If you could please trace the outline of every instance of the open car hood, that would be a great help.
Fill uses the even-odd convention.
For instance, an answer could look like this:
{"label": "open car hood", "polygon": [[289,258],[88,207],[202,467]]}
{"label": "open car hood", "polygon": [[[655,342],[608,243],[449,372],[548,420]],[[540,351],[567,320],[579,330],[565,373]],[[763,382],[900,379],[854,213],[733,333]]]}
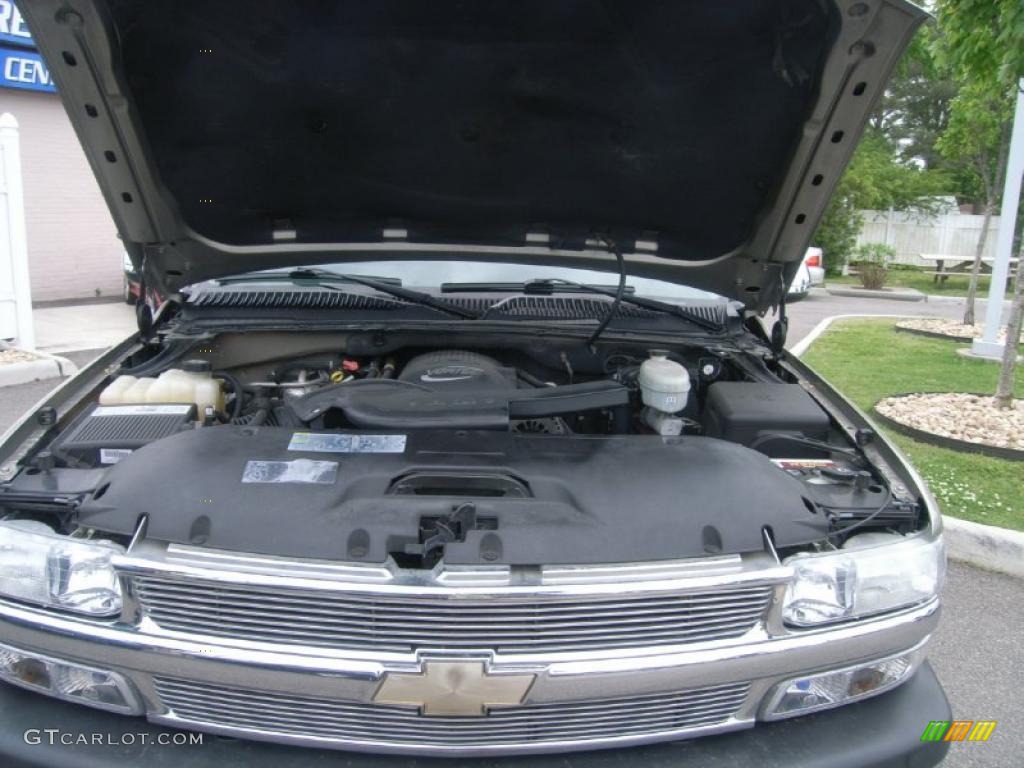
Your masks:
{"label": "open car hood", "polygon": [[270,267],[373,259],[449,258],[615,269],[609,241],[625,253],[628,273],[682,283],[740,300],[752,311],[766,311],[783,296],[888,75],[926,13],[902,0],[482,0],[273,1],[34,0],[21,4],[131,256],[153,286],[169,292],[203,279]]}

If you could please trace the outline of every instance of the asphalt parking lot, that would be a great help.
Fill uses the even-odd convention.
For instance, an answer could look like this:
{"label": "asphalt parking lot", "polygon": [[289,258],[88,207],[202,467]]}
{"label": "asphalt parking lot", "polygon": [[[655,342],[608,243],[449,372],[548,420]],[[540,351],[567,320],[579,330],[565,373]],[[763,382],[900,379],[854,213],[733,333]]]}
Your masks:
{"label": "asphalt parking lot", "polygon": [[[999,722],[989,742],[954,744],[944,765],[959,768],[1001,768],[1024,765],[1024,715],[1022,711],[1024,684],[1024,651],[1021,644],[1024,631],[1024,584],[1019,580],[954,563],[950,567],[944,595],[944,615],[929,655],[952,702],[954,718],[969,720],[995,720]],[[905,302],[834,297],[815,290],[807,299],[790,306],[790,345],[798,341],[825,317],[838,314],[923,315],[956,317],[962,313],[961,302]],[[52,380],[0,389],[0,434],[58,382]],[[81,366],[102,350],[61,353]],[[922,733],[928,723],[921,721]],[[981,302],[979,314],[985,310]]]}
{"label": "asphalt parking lot", "polygon": [[[919,302],[834,296],[830,295],[820,288],[814,288],[806,298],[788,306],[789,329],[787,346],[791,347],[809,333],[821,320],[835,315],[862,314],[940,317],[959,320],[963,316],[965,301],[961,299],[943,297]],[[976,305],[976,320],[984,323],[987,302],[980,299]]]}

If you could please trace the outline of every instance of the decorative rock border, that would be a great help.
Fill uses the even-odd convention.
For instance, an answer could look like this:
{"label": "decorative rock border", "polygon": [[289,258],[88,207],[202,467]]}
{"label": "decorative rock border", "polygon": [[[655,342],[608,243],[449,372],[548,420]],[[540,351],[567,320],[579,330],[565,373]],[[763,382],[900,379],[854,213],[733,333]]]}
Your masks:
{"label": "decorative rock border", "polygon": [[[976,325],[975,328],[978,332],[973,336],[965,331],[968,327],[954,321],[932,317],[909,317],[899,320],[895,325],[895,331],[905,333],[943,340],[965,343],[971,343],[982,338],[981,325]],[[947,332],[939,328],[913,327],[917,325],[951,326],[961,329],[961,333]],[[1000,338],[1005,340],[1005,328],[1000,331]]]}
{"label": "decorative rock border", "polygon": [[[974,453],[1011,461],[1024,461],[1024,450],[994,446],[962,440],[930,432],[913,427],[894,420],[880,413],[877,408],[872,407],[871,414],[873,418],[883,425],[916,441],[959,452]],[[887,396],[891,398],[899,398],[922,393],[904,393]],[[980,397],[988,397],[991,395],[982,395],[975,393],[964,394],[976,394]]]}
{"label": "decorative rock border", "polygon": [[39,380],[69,376],[77,372],[78,368],[74,363],[63,357],[35,351],[30,353],[33,358],[25,361],[0,365],[0,387],[13,386]]}
{"label": "decorative rock border", "polygon": [[950,335],[934,331],[929,331],[921,329],[901,327],[898,323],[894,325],[894,330],[899,333],[903,333],[941,340],[958,342],[963,343],[973,343],[974,337]]}

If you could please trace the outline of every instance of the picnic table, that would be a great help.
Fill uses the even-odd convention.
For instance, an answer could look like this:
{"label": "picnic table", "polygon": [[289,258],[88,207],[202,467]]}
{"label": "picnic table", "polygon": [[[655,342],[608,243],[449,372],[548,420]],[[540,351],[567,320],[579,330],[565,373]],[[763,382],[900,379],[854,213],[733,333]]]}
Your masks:
{"label": "picnic table", "polygon": [[[970,275],[974,262],[973,258],[965,259],[961,256],[956,256],[937,254],[921,254],[920,257],[922,261],[935,263],[935,270],[929,273],[933,275],[933,282],[937,284],[944,283],[950,276],[963,275]],[[991,274],[994,259],[990,257],[984,257],[981,262],[981,274]],[[1012,279],[1013,269],[1019,261],[1019,257],[1011,257],[1009,261],[1011,269],[1007,279]]]}

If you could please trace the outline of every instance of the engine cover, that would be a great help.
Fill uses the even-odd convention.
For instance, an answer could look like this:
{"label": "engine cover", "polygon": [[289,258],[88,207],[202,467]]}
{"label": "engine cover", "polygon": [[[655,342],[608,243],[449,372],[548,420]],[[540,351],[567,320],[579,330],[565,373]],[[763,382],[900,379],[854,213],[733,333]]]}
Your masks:
{"label": "engine cover", "polygon": [[516,385],[515,370],[502,365],[492,358],[474,352],[459,350],[444,350],[416,356],[405,365],[398,379],[437,390],[463,389],[477,391],[514,389]]}
{"label": "engine cover", "polygon": [[84,501],[78,522],[101,531],[131,535],[142,513],[148,515],[147,536],[160,541],[196,544],[233,551],[378,563],[418,542],[425,521],[445,519],[468,503],[486,524],[468,531],[462,540],[444,545],[446,563],[523,565],[642,562],[764,550],[762,528],[770,525],[779,548],[808,543],[827,535],[827,520],[804,504],[805,485],[777,467],[763,454],[728,442],[704,437],[518,435],[510,432],[428,429],[401,433],[331,432],[309,434],[280,427],[222,427],[181,433],[143,447],[110,469],[102,495]]}

